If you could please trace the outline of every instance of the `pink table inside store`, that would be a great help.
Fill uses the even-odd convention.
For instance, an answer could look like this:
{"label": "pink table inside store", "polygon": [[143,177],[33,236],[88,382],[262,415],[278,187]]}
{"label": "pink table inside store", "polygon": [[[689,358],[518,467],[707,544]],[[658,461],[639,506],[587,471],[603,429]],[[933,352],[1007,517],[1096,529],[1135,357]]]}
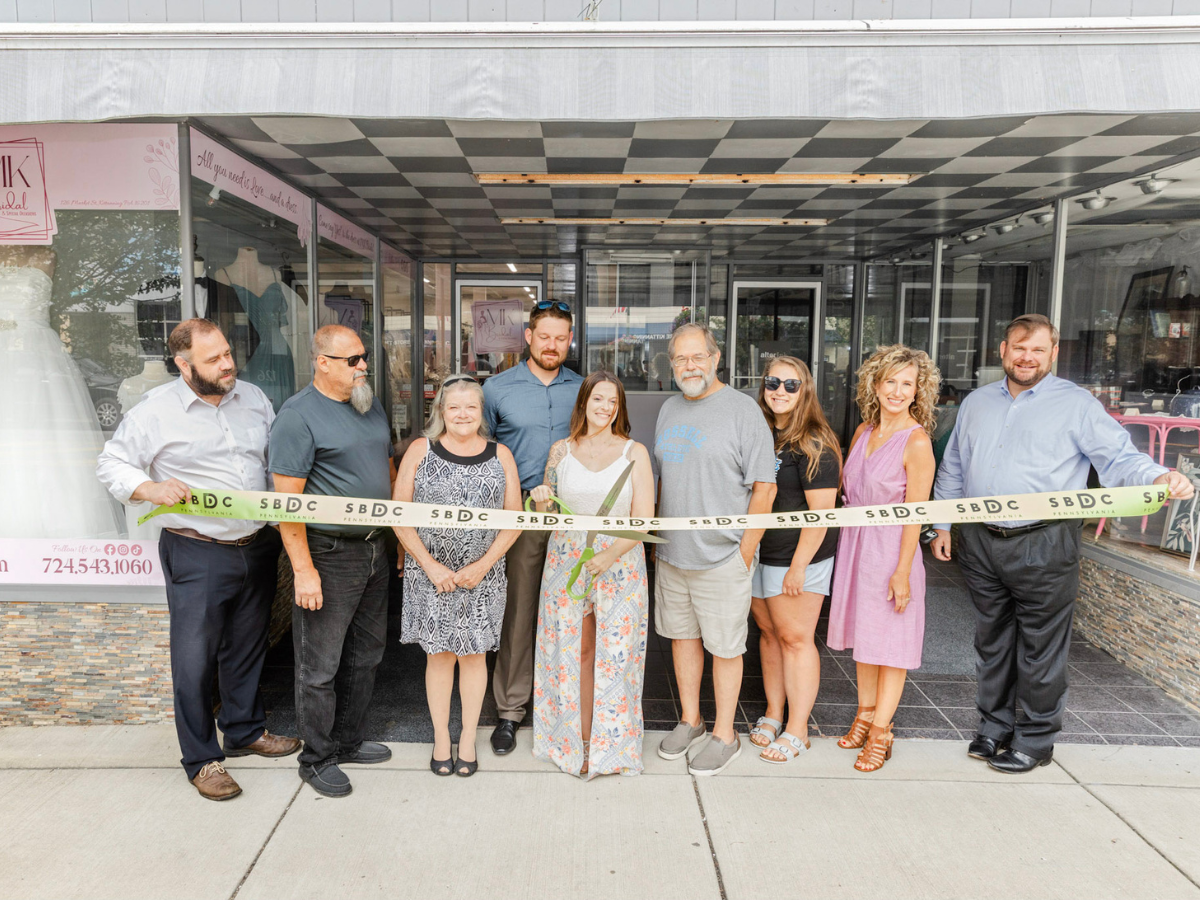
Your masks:
{"label": "pink table inside store", "polygon": [[[1110,415],[1124,426],[1139,425],[1148,428],[1148,442],[1147,453],[1165,467],[1165,456],[1168,434],[1175,429],[1200,431],[1200,418],[1136,413],[1129,414],[1110,411]],[[1101,533],[1106,520],[1101,518],[1096,533],[1097,538]],[[1148,517],[1143,517],[1141,529],[1146,530]],[[1154,453],[1157,443],[1157,455]]]}

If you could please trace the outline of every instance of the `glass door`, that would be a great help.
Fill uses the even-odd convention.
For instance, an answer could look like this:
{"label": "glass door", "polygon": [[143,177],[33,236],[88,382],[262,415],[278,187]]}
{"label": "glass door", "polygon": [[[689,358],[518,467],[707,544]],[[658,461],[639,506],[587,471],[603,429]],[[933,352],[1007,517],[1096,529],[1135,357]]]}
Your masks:
{"label": "glass door", "polygon": [[[781,356],[795,356],[811,367],[816,356],[819,333],[813,324],[821,320],[821,282],[734,281],[728,345],[731,358],[728,363],[732,386],[742,390],[756,389],[760,379],[771,359]],[[814,371],[814,378],[819,378],[819,372]]]}
{"label": "glass door", "polygon": [[461,280],[456,281],[456,304],[460,336],[456,344],[455,371],[472,375],[481,381],[516,364],[520,359],[526,345],[524,331],[533,304],[540,300],[541,283],[536,281],[493,280]]}

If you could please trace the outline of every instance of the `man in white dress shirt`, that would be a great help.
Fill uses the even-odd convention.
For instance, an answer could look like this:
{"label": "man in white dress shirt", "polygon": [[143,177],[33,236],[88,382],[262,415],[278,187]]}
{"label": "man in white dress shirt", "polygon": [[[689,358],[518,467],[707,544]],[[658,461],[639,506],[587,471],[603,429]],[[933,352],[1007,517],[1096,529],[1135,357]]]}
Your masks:
{"label": "man in white dress shirt", "polygon": [[[237,796],[242,790],[221,764],[227,756],[285,757],[299,750],[299,739],[268,734],[258,685],[266,651],[269,613],[276,591],[276,575],[281,543],[277,530],[260,522],[166,514],[157,519],[164,526],[159,545],[170,615],[170,642],[176,728],[186,775],[204,798],[221,801]],[[225,336],[212,321],[191,318],[174,328],[167,343],[182,377],[150,391],[125,417],[98,459],[97,475],[121,503],[173,504],[190,497],[190,488],[266,491],[267,439],[274,415],[270,401],[257,386],[236,379],[236,368]],[[221,707],[218,723],[225,740],[223,749],[214,730],[212,686],[214,674],[218,675]]]}

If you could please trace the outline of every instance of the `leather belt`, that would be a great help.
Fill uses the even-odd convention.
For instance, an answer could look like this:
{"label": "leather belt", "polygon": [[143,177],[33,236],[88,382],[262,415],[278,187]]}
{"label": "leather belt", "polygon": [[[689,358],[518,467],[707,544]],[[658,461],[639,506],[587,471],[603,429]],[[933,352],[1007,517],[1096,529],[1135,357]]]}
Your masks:
{"label": "leather belt", "polygon": [[221,545],[242,547],[254,542],[262,532],[262,528],[250,535],[242,538],[231,540],[224,540],[211,537],[190,528],[168,528],[164,530],[191,539],[209,543],[213,543]]}
{"label": "leather belt", "polygon": [[1022,526],[1007,528],[991,524],[985,524],[987,531],[1003,539],[1007,539],[1030,533],[1047,527],[1049,523],[1045,521],[1041,521]]}
{"label": "leather belt", "polygon": [[309,531],[331,540],[369,541],[383,534],[385,528],[376,528],[365,534],[336,534],[322,531],[309,527]]}

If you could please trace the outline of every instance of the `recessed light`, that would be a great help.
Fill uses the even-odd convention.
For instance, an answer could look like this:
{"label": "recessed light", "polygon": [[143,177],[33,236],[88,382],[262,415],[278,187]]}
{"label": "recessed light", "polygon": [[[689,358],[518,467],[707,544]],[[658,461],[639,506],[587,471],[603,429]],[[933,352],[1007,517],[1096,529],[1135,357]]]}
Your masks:
{"label": "recessed light", "polygon": [[501,217],[499,221],[504,225],[584,225],[607,226],[692,226],[715,227],[766,227],[781,226],[818,227],[828,225],[831,219],[756,218],[746,217],[714,218],[631,217]]}
{"label": "recessed light", "polygon": [[925,174],[875,173],[789,173],[756,174],[734,173],[532,173],[478,173],[474,176],[480,184],[505,185],[593,186],[600,185],[636,185],[649,186],[672,185],[858,185],[906,185]]}
{"label": "recessed light", "polygon": [[511,272],[516,273],[517,271],[517,267],[513,262],[508,262],[507,265]]}

